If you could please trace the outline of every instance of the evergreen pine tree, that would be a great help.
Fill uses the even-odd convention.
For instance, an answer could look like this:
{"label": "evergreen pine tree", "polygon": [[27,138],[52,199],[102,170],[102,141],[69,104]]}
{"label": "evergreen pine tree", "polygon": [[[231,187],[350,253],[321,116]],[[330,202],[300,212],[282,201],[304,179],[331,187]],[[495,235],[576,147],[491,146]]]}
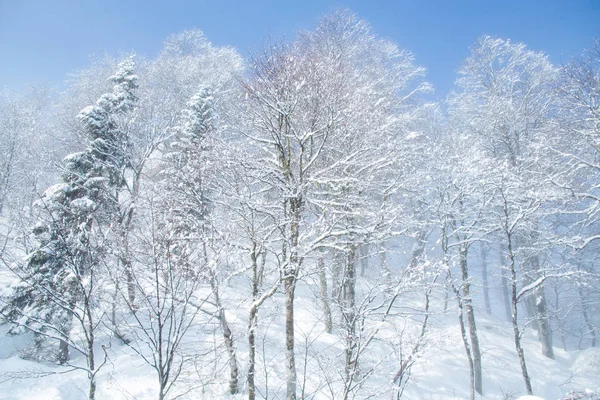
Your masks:
{"label": "evergreen pine tree", "polygon": [[33,232],[37,240],[37,247],[27,255],[26,264],[15,270],[20,278],[20,283],[16,285],[1,311],[6,320],[15,323],[14,334],[24,329],[34,332],[36,339],[36,350],[40,351],[46,342],[60,342],[55,360],[60,364],[67,362],[71,327],[74,316],[81,323],[93,328],[90,312],[86,313],[84,307],[75,307],[82,300],[89,306],[94,284],[94,271],[105,253],[105,245],[101,233],[102,225],[110,221],[118,205],[114,194],[124,183],[123,171],[126,164],[127,136],[119,128],[118,117],[132,110],[136,99],[132,92],[137,86],[137,78],[133,73],[133,60],[129,58],[120,64],[118,72],[109,79],[115,84],[112,93],[103,94],[95,105],[87,107],[81,111],[78,117],[87,133],[88,145],[85,151],[69,155],[64,160],[62,182],[47,189],[38,202],[39,220]]}
{"label": "evergreen pine tree", "polygon": [[186,109],[182,113],[181,124],[176,128],[177,132],[172,147],[172,151],[166,155],[163,181],[166,185],[165,192],[170,194],[164,200],[172,204],[166,208],[172,213],[174,235],[197,235],[203,228],[204,221],[209,211],[208,190],[206,175],[208,164],[207,152],[210,147],[210,135],[215,129],[214,99],[209,88],[203,87],[189,101]]}

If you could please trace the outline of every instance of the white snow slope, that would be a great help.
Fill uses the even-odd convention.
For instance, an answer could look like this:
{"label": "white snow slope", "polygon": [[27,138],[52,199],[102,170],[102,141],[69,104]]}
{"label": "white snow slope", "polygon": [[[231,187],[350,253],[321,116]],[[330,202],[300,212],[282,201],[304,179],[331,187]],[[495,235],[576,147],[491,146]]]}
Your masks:
{"label": "white snow slope", "polygon": [[[299,287],[296,303],[296,361],[299,378],[298,393],[308,399],[339,399],[339,382],[343,372],[343,342],[338,335],[324,333],[318,303],[309,286]],[[412,371],[411,379],[401,398],[439,400],[469,398],[469,373],[456,315],[452,310],[446,314],[437,314],[432,317],[427,342]],[[20,350],[27,344],[28,336],[10,337],[5,336],[7,326],[0,330],[0,399],[85,399],[87,394],[87,377],[82,371],[66,372],[65,368],[48,363],[42,364],[21,359]],[[246,331],[248,310],[247,294],[231,289],[226,304],[244,304],[243,307],[229,308],[227,314],[233,327],[241,373],[241,393],[234,396],[228,395],[226,359],[218,329],[206,334],[201,341],[207,352],[187,367],[169,398],[183,393],[182,399],[248,398],[244,384],[247,355]],[[544,358],[534,330],[525,330],[523,341],[525,353],[535,395],[547,400],[561,399],[569,391],[599,390],[600,386],[600,349],[590,349],[579,352],[567,352],[555,347],[556,360]],[[486,318],[483,311],[476,309],[483,360],[484,399],[515,399],[526,394],[514,345],[511,326],[494,318]],[[283,295],[277,294],[262,308],[258,330],[257,398],[283,399],[285,395]],[[113,339],[109,351],[110,359],[98,376],[97,399],[157,399],[156,373],[127,347]],[[391,381],[398,364],[398,353],[389,345],[402,331],[393,325],[382,325],[378,337],[390,340],[373,340],[363,361],[377,370],[356,393],[354,398],[392,399],[393,394]],[[412,330],[409,325],[404,331],[405,336]],[[108,337],[99,340],[107,346]]]}

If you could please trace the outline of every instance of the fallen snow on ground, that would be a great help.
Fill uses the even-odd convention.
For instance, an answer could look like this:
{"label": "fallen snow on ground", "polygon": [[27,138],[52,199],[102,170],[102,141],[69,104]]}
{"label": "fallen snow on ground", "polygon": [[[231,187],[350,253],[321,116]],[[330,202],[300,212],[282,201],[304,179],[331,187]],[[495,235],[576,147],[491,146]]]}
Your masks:
{"label": "fallen snow on ground", "polygon": [[[541,397],[523,396],[526,394],[516,353],[510,324],[490,318],[480,311],[477,315],[483,361],[484,399],[557,400],[572,391],[598,390],[600,386],[600,349],[589,349],[578,352],[567,352],[555,347],[556,360],[544,358],[535,331],[529,329],[524,332],[523,343],[534,394]],[[456,314],[436,314],[431,321],[429,339],[412,372],[411,379],[402,399],[446,400],[465,399],[469,397],[469,375]],[[337,335],[324,333],[318,303],[310,287],[299,287],[296,305],[296,359],[300,382],[299,389],[305,388],[306,398],[323,399],[337,398],[340,392],[327,387],[327,379],[342,375],[343,340]],[[22,400],[43,399],[85,399],[87,392],[87,379],[84,371],[67,372],[66,368],[47,363],[38,363],[20,358],[20,351],[27,343],[28,337],[6,337],[4,326],[0,331],[0,399]],[[258,398],[282,399],[285,395],[284,342],[285,325],[283,295],[277,294],[261,309],[257,339],[259,364],[257,368]],[[154,400],[157,396],[156,373],[127,347],[113,340],[109,350],[110,359],[98,376],[97,399]],[[245,399],[247,392],[231,397],[227,392],[226,359],[220,338],[218,332],[198,338],[214,348],[187,368],[171,396],[187,392],[181,399]],[[384,325],[379,336],[390,340],[372,341],[364,365],[377,365],[378,372],[355,398],[391,398],[391,381],[398,361],[390,344],[403,326]],[[245,335],[248,311],[248,295],[239,290],[231,290],[227,304],[246,304],[229,308],[227,315],[235,335],[241,374],[245,373],[248,352]],[[100,338],[100,344],[108,345],[107,338]],[[74,362],[85,363],[75,357]]]}
{"label": "fallen snow on ground", "polygon": [[600,348],[588,348],[576,354],[573,360],[571,368],[574,373],[578,375],[587,374],[592,374],[600,378]]}

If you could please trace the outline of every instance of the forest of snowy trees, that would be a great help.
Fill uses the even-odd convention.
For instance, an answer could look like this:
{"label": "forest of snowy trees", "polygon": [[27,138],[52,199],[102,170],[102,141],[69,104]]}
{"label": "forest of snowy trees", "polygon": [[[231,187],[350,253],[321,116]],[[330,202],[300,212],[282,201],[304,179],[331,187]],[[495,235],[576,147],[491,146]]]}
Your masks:
{"label": "forest of snowy trees", "polygon": [[272,41],[244,60],[233,48],[215,47],[199,30],[169,36],[155,59],[134,55],[101,58],[72,75],[64,91],[37,85],[19,96],[4,93],[0,99],[0,312],[6,335],[26,338],[18,357],[87,376],[87,398],[95,399],[101,371],[112,363],[116,348],[123,348],[155,374],[156,397],[163,400],[197,390],[249,398],[401,398],[428,342],[432,315],[450,315],[456,321],[466,358],[471,400],[487,392],[480,318],[496,318],[509,326],[523,393],[536,394],[522,341],[524,332],[536,332],[542,356],[554,359],[556,349],[575,351],[597,346],[600,339],[600,270],[597,263],[600,233],[600,42],[590,42],[590,48],[564,66],[553,65],[545,54],[506,39],[482,36],[472,46],[447,100],[432,103],[425,71],[411,53],[376,35],[368,24],[345,10],[320,18],[313,30],[299,32],[293,41]]}

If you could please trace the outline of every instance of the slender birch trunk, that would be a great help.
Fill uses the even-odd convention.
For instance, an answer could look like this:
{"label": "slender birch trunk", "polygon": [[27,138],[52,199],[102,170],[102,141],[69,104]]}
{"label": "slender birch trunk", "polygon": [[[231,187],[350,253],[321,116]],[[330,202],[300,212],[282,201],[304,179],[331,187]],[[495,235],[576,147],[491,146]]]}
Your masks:
{"label": "slender birch trunk", "polygon": [[229,386],[230,394],[234,395],[239,392],[238,385],[238,369],[235,345],[233,335],[228,323],[223,305],[222,304],[219,291],[219,283],[217,279],[216,272],[213,268],[210,268],[207,248],[206,243],[203,243],[203,252],[205,265],[209,266],[210,276],[210,283],[216,307],[217,307],[218,318],[223,336],[225,346],[227,351],[229,362],[230,371]]}
{"label": "slender birch trunk", "polygon": [[512,322],[515,346],[520,363],[520,365],[526,389],[528,395],[533,395],[530,379],[527,368],[523,349],[521,343],[521,335],[518,323],[518,309],[517,305],[518,300],[517,293],[517,281],[515,259],[512,247],[512,234],[507,231],[507,243],[509,267],[511,282],[511,306]]}
{"label": "slender birch trunk", "polygon": [[[550,359],[554,359],[553,342],[552,332],[550,324],[544,283],[542,281],[535,289],[532,298],[534,302],[534,307],[539,336],[542,346],[542,354]],[[532,271],[536,276],[540,275],[540,266],[539,257],[536,255],[531,258],[530,265]]]}
{"label": "slender birch trunk", "polygon": [[508,322],[512,322],[512,313],[510,296],[509,292],[509,280],[507,274],[511,273],[510,272],[507,266],[508,261],[505,255],[501,255],[501,282],[505,314]]}
{"label": "slender birch trunk", "polygon": [[466,355],[468,360],[469,367],[470,395],[470,400],[475,400],[475,370],[474,361],[466,330],[464,319],[464,307],[463,300],[457,289],[457,298],[459,313],[459,324],[461,332],[461,336],[465,350]]}
{"label": "slender birch trunk", "polygon": [[322,255],[320,255],[317,261],[318,273],[319,273],[320,295],[321,302],[323,310],[323,316],[325,327],[325,331],[330,334],[332,333],[332,317],[329,302],[328,290],[327,285],[327,279],[324,259]]}
{"label": "slender birch trunk", "polygon": [[238,369],[235,345],[233,335],[227,320],[224,307],[222,305],[219,292],[219,285],[214,271],[211,270],[211,277],[210,281],[216,306],[220,325],[223,336],[225,347],[227,351],[230,371],[229,382],[229,390],[232,395],[238,393]]}
{"label": "slender birch trunk", "polygon": [[283,276],[285,296],[286,328],[286,367],[287,371],[286,392],[286,396],[287,400],[296,400],[297,376],[295,360],[295,330],[294,309],[295,291],[300,264],[300,260],[298,252],[301,205],[302,201],[299,197],[289,199],[289,213],[291,220],[289,234],[290,247],[289,250],[289,263],[284,269],[284,276]]}
{"label": "slender birch trunk", "polygon": [[355,285],[356,279],[355,268],[356,246],[352,244],[347,251],[346,264],[344,278],[342,311],[346,328],[345,368],[345,379],[346,387],[344,399],[347,398],[352,381],[356,374],[358,369],[356,354],[356,349],[357,345],[356,338],[356,300]]}
{"label": "slender birch trunk", "polygon": [[592,324],[591,324],[586,303],[585,301],[585,297],[581,288],[582,287],[578,287],[578,291],[582,307],[582,312],[584,320],[592,337],[591,343],[591,347],[596,347],[597,341],[595,330],[596,332],[596,330]]}
{"label": "slender birch trunk", "polygon": [[297,376],[295,363],[294,342],[295,338],[294,331],[294,315],[295,283],[295,276],[284,278],[285,303],[286,319],[286,368],[287,372],[286,389],[286,396],[287,400],[295,400],[296,396]]}
{"label": "slender birch trunk", "polygon": [[482,277],[483,289],[484,303],[487,315],[492,315],[491,304],[489,294],[489,288],[487,262],[487,258],[488,250],[482,241],[480,244],[480,250],[482,266]]}
{"label": "slender birch trunk", "polygon": [[469,335],[471,342],[471,347],[473,367],[474,383],[475,390],[481,395],[483,395],[482,386],[482,368],[481,355],[475,318],[470,290],[470,278],[469,278],[467,261],[468,251],[467,245],[460,246],[461,247],[459,256],[462,276],[462,300],[466,314],[468,326]]}

